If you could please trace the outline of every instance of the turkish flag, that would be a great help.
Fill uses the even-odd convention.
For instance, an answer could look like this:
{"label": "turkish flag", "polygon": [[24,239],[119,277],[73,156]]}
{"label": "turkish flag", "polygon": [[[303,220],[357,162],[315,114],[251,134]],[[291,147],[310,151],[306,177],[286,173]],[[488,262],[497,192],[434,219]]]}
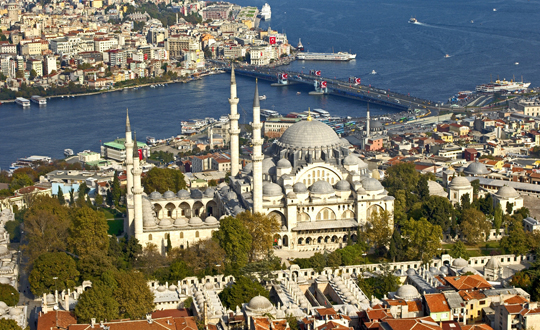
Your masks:
{"label": "turkish flag", "polygon": [[288,79],[288,74],[287,73],[283,73],[282,75],[282,79]]}
{"label": "turkish flag", "polygon": [[142,160],[143,158],[142,150],[140,149],[138,149],[139,160]]}
{"label": "turkish flag", "polygon": [[260,54],[261,58],[263,56],[263,52],[261,52]]}
{"label": "turkish flag", "polygon": [[326,88],[327,86],[327,82],[326,81],[322,81],[321,84],[321,88]]}
{"label": "turkish flag", "polygon": [[276,44],[276,37],[270,37],[269,40],[270,45]]}
{"label": "turkish flag", "polygon": [[361,85],[361,78],[356,78],[355,81],[355,83],[359,85],[360,83]]}
{"label": "turkish flag", "polygon": [[321,76],[321,71],[319,70],[320,71],[316,71],[315,74],[317,76]]}

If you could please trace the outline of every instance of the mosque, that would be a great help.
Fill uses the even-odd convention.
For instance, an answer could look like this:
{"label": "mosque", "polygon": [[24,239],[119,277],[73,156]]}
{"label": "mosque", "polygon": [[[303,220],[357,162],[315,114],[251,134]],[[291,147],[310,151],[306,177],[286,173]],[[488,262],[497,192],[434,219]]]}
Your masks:
{"label": "mosque", "polygon": [[372,213],[386,211],[391,215],[388,225],[393,228],[394,198],[390,196],[378,180],[378,172],[369,173],[367,164],[350,152],[350,143],[345,139],[341,138],[327,125],[310,117],[289,127],[282,136],[263,152],[262,145],[259,96],[256,83],[253,105],[252,161],[240,170],[239,153],[238,101],[234,66],[231,71],[229,128],[231,159],[230,184],[223,183],[215,189],[210,187],[203,191],[196,189],[144,194],[141,182],[141,166],[137,150],[133,148],[136,142],[132,134],[128,116],[126,120],[126,137],[127,203],[126,232],[136,237],[143,246],[153,242],[164,252],[170,239],[172,246],[183,248],[200,240],[210,238],[219,227],[219,219],[225,216],[234,216],[246,210],[271,215],[280,221],[280,229],[276,236],[277,246],[284,249],[299,251],[333,250],[344,246],[349,240],[357,241],[357,230],[364,230]]}

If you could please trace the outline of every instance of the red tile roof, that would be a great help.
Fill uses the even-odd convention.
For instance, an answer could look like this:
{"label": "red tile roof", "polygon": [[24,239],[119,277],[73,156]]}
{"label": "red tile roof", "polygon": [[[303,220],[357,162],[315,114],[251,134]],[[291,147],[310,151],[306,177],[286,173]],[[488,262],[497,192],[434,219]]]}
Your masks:
{"label": "red tile roof", "polygon": [[438,323],[434,322],[434,320],[430,317],[419,317],[421,318],[407,319],[390,319],[383,322],[383,324],[387,325],[388,327],[385,326],[386,329],[397,330],[442,330]]}
{"label": "red tile roof", "polygon": [[429,310],[432,313],[449,312],[450,310],[446,299],[444,295],[445,294],[438,293],[436,294],[425,294],[424,297]]}
{"label": "red tile roof", "polygon": [[[78,323],[74,314],[69,312],[63,311],[58,311],[57,313],[52,311],[45,314],[41,314],[38,319],[37,330],[46,330],[57,329],[56,324],[60,328],[67,328],[69,325]],[[58,314],[58,324],[56,317]]]}
{"label": "red tile roof", "polygon": [[482,276],[478,275],[468,275],[464,276],[445,277],[448,283],[457,290],[462,290],[483,289],[491,289],[492,287]]}

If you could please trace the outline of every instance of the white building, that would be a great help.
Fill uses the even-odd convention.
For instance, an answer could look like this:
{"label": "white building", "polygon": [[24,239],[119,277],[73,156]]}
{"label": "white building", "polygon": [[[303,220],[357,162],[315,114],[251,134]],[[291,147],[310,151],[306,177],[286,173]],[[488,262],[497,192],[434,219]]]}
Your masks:
{"label": "white building", "polygon": [[460,204],[462,196],[469,193],[469,199],[471,203],[473,199],[473,188],[470,182],[464,177],[458,176],[454,177],[450,183],[448,190],[449,196],[450,201],[454,204]]}
{"label": "white building", "polygon": [[514,211],[523,207],[523,197],[521,197],[513,187],[508,186],[504,185],[493,195],[494,207],[500,204],[503,212],[505,215],[507,212],[507,204],[512,204],[512,210]]}

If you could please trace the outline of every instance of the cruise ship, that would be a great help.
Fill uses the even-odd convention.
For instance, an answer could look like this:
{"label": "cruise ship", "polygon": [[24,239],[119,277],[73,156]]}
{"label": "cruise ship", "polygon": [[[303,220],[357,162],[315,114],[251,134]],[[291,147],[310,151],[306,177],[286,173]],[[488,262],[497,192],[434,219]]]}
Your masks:
{"label": "cruise ship", "polygon": [[261,18],[264,20],[270,20],[271,18],[271,8],[269,4],[267,3],[265,3],[261,10]]}
{"label": "cruise ship", "polygon": [[487,84],[483,84],[476,87],[476,92],[493,93],[500,92],[502,91],[513,92],[527,89],[531,83],[517,82],[513,81],[508,81],[504,80],[496,80],[495,82]]}
{"label": "cruise ship", "polygon": [[295,57],[299,60],[311,60],[318,61],[316,60],[325,61],[347,61],[352,60],[356,58],[356,54],[349,54],[348,52],[328,53],[313,53],[308,52],[304,53],[300,53]]}

